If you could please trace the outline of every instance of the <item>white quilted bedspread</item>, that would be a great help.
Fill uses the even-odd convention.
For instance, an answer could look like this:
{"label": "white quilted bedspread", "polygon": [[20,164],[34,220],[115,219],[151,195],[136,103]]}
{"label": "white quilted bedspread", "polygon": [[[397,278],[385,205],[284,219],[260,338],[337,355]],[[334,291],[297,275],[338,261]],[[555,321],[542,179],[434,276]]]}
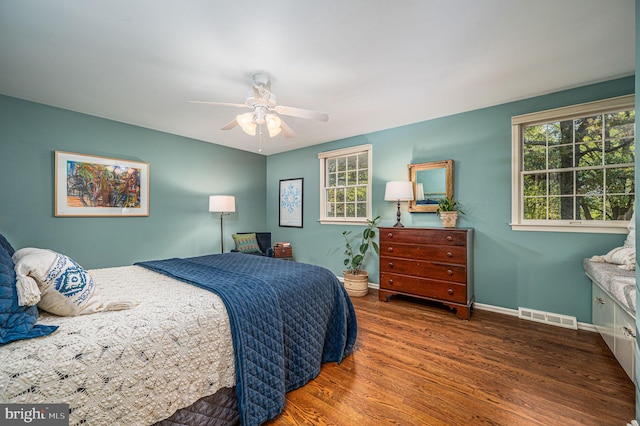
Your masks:
{"label": "white quilted bedspread", "polygon": [[60,317],[41,312],[39,323],[59,325],[59,329],[50,336],[15,342],[0,347],[0,403],[68,403],[71,409],[70,425],[148,425],[168,417],[178,409],[189,405],[203,396],[212,394],[221,388],[235,385],[235,374],[230,326],[224,303],[215,294],[137,266],[127,266],[89,271],[106,302],[127,300],[139,302],[139,306],[129,310],[102,313],[73,317]]}

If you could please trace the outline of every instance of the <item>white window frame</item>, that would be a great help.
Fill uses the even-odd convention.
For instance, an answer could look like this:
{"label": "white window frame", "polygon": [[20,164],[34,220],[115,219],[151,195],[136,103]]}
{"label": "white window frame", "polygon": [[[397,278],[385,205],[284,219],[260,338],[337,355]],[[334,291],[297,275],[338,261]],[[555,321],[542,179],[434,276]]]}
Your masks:
{"label": "white window frame", "polygon": [[[319,153],[318,156],[320,163],[320,217],[319,222],[322,224],[357,225],[367,225],[367,220],[371,220],[372,216],[372,144],[365,144],[357,146],[341,149]],[[366,207],[366,218],[350,218],[346,217],[342,218],[330,217],[326,216],[326,178],[326,161],[333,158],[356,154],[366,152],[368,155],[368,179],[366,187],[367,194]]]}
{"label": "white window frame", "polygon": [[522,143],[523,129],[528,126],[552,122],[629,109],[635,109],[635,94],[603,100],[527,114],[512,117],[512,216],[510,225],[512,230],[519,231],[573,232],[596,233],[627,234],[629,221],[575,221],[523,220],[523,175],[521,171],[522,163]]}

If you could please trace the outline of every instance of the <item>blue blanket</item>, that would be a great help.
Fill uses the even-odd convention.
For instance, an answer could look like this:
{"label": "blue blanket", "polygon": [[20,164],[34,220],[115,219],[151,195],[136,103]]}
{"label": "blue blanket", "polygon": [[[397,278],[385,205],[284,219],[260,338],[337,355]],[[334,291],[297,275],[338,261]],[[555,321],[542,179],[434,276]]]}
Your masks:
{"label": "blue blanket", "polygon": [[182,259],[171,259],[138,263],[136,264],[216,293],[223,300],[229,316],[234,347],[236,374],[236,392],[242,425],[259,425],[280,413],[285,406],[285,393],[302,386],[317,376],[323,362],[339,362],[353,350],[357,333],[356,317],[350,298],[333,273],[322,267],[272,258],[246,255],[239,252]]}

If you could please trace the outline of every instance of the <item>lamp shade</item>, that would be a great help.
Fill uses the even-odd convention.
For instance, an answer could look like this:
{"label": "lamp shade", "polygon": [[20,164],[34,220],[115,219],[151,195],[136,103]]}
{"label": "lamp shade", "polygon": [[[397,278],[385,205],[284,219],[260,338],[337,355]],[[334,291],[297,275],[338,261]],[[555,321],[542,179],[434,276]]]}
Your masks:
{"label": "lamp shade", "polygon": [[270,137],[274,137],[278,135],[281,131],[281,120],[277,115],[271,114],[266,114],[266,121],[267,127]]}
{"label": "lamp shade", "polygon": [[424,187],[423,183],[416,183],[416,190],[415,199],[418,200],[423,200],[425,199],[424,194]]}
{"label": "lamp shade", "polygon": [[209,197],[209,212],[235,212],[235,197],[226,195],[213,195]]}
{"label": "lamp shade", "polygon": [[256,124],[254,121],[254,117],[253,113],[244,113],[236,116],[236,120],[244,132],[252,136],[256,135]]}
{"label": "lamp shade", "polygon": [[413,188],[411,181],[390,181],[386,183],[384,200],[389,201],[403,201],[414,200]]}

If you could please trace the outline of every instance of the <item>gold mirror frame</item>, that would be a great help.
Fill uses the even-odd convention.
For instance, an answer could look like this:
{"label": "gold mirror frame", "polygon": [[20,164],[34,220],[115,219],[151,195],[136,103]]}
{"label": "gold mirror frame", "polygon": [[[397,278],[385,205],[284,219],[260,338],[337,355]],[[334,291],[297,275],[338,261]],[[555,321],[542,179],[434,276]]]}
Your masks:
{"label": "gold mirror frame", "polygon": [[[445,169],[445,182],[443,190],[444,194],[447,198],[453,198],[454,192],[454,160],[441,160],[443,161],[430,162],[408,165],[409,173],[409,178],[412,183],[414,194],[414,198],[416,193],[416,184],[419,183],[416,177],[418,172],[439,169]],[[430,213],[435,213],[438,207],[438,204],[418,204],[416,200],[409,200],[409,211],[413,213],[423,212]]]}

